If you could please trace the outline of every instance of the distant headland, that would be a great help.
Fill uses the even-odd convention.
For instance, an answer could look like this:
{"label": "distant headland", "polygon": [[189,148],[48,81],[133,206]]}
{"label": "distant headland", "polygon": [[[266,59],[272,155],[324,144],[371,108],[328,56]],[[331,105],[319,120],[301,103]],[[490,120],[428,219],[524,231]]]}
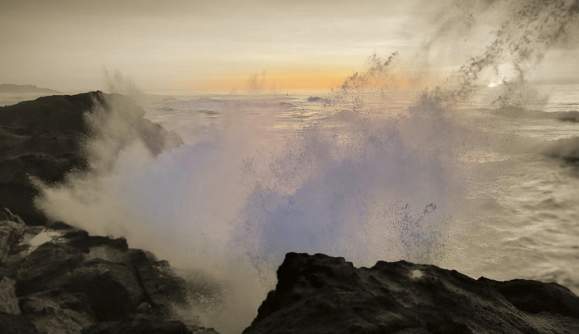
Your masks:
{"label": "distant headland", "polygon": [[55,94],[60,92],[55,90],[46,88],[38,87],[34,85],[7,84],[3,83],[5,84],[0,84],[0,93],[25,93],[48,94]]}

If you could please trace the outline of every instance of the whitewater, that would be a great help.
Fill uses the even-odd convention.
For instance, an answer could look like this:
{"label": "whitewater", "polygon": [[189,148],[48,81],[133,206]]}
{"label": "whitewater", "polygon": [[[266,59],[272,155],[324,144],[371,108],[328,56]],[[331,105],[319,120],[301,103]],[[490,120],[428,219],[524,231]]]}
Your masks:
{"label": "whitewater", "polygon": [[[358,266],[369,266],[380,260],[392,261],[401,259],[455,269],[473,276],[507,279],[519,277],[558,282],[579,292],[579,225],[579,181],[576,163],[579,159],[579,87],[572,85],[545,85],[528,80],[552,48],[566,45],[579,13],[577,3],[571,0],[479,1],[473,16],[460,5],[441,17],[439,26],[414,57],[399,59],[397,51],[385,58],[371,56],[366,71],[353,74],[334,90],[316,95],[261,91],[238,95],[153,96],[129,92],[144,107],[146,117],[178,135],[168,138],[174,147],[154,157],[132,127],[134,116],[110,100],[112,112],[94,110],[87,120],[94,133],[85,144],[90,172],[70,174],[62,185],[38,185],[41,193],[35,204],[51,218],[80,227],[93,234],[127,238],[130,247],[143,248],[170,262],[190,284],[193,310],[176,310],[184,316],[196,314],[196,321],[227,333],[237,333],[255,317],[257,306],[275,282],[275,271],[286,252],[319,252],[346,258]],[[485,37],[474,47],[465,44],[460,65],[434,83],[423,78],[433,65],[456,57],[456,43],[466,35],[479,36],[482,29]],[[396,78],[407,78],[406,86]],[[488,19],[496,23],[489,30]],[[110,91],[127,93],[113,87]]]}
{"label": "whitewater", "polygon": [[207,303],[199,306],[210,323],[227,323],[223,317],[232,308],[248,320],[266,291],[273,286],[275,268],[287,251],[320,252],[347,257],[358,265],[372,265],[375,261],[404,259],[456,269],[474,277],[484,276],[496,279],[528,278],[560,283],[579,292],[577,249],[579,242],[579,175],[574,164],[549,154],[553,147],[575,144],[564,141],[577,135],[579,123],[569,120],[579,108],[578,87],[570,85],[540,86],[546,101],[523,108],[498,108],[483,97],[494,88],[483,89],[481,96],[453,111],[416,108],[417,92],[391,93],[359,103],[353,112],[351,101],[332,103],[332,94],[316,96],[302,95],[218,95],[157,97],[146,102],[147,117],[180,134],[186,145],[161,157],[155,164],[126,162],[117,180],[126,180],[110,195],[129,202],[138,233],[150,228],[156,240],[134,245],[151,249],[175,262],[178,267],[194,269],[190,274],[200,282],[199,292]]}
{"label": "whitewater", "polygon": [[111,140],[98,144],[100,160],[115,157],[105,173],[74,178],[65,186],[48,190],[44,207],[53,217],[74,223],[94,234],[126,237],[132,247],[143,247],[168,260],[190,280],[194,310],[177,310],[185,316],[196,314],[190,321],[216,325],[224,332],[236,332],[253,318],[259,303],[275,282],[275,270],[287,251],[320,252],[345,257],[361,266],[370,266],[379,260],[393,261],[402,259],[455,269],[474,277],[483,276],[495,279],[527,278],[560,283],[579,293],[579,225],[579,175],[575,161],[552,153],[577,151],[579,97],[578,85],[538,85],[536,93],[541,101],[518,107],[497,107],[494,97],[496,87],[483,87],[471,100],[453,108],[443,108],[422,99],[421,92],[401,90],[336,98],[336,92],[314,95],[281,94],[165,96],[148,96],[140,100],[148,118],[179,135],[183,143],[157,157],[150,156],[137,140],[113,156],[106,145],[120,140],[126,132],[123,121],[99,125]]}

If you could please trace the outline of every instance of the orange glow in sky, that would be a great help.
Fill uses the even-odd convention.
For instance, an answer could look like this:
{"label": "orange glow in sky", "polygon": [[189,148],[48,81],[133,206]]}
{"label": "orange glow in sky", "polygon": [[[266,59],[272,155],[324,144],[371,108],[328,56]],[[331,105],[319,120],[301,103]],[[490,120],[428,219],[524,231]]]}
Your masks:
{"label": "orange glow in sky", "polygon": [[[276,70],[264,71],[252,74],[233,74],[226,76],[217,77],[199,82],[194,82],[187,84],[191,89],[196,91],[213,92],[257,93],[255,92],[272,93],[299,92],[320,92],[340,88],[345,79],[354,73],[354,70],[338,69],[314,70],[308,69]],[[416,74],[394,71],[393,73],[389,73],[383,82],[375,82],[375,86],[381,85],[386,86],[392,89],[410,89],[420,85],[424,86],[432,83],[435,75],[432,73],[422,73],[418,78]]]}
{"label": "orange glow in sky", "polygon": [[192,84],[195,90],[219,92],[229,91],[244,92],[274,92],[297,91],[317,91],[328,90],[339,87],[343,81],[352,72],[345,70],[333,70],[325,71],[296,69],[294,70],[281,70],[263,71],[258,73],[247,75],[242,74],[225,76],[219,78],[215,78]]}

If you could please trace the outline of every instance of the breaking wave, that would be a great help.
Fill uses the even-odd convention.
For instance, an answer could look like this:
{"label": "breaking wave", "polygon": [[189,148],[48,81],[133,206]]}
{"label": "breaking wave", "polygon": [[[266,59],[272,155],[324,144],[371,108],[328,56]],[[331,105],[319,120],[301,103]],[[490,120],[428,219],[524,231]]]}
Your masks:
{"label": "breaking wave", "polygon": [[[379,260],[406,259],[419,262],[436,262],[444,253],[447,223],[460,208],[465,175],[460,155],[476,144],[470,140],[473,129],[465,129],[453,119],[454,108],[471,97],[485,71],[492,71],[500,64],[511,61],[516,69],[512,82],[524,82],[526,73],[539,62],[552,44],[565,34],[568,24],[577,12],[575,1],[526,1],[482,1],[484,10],[495,10],[497,6],[512,8],[495,36],[481,54],[470,58],[444,83],[417,96],[401,108],[383,92],[392,86],[389,75],[399,56],[396,52],[384,59],[372,56],[368,70],[348,78],[338,92],[323,100],[309,101],[323,104],[320,118],[307,119],[294,128],[280,128],[277,117],[295,105],[268,98],[233,100],[215,108],[215,101],[204,101],[211,106],[190,107],[213,116],[210,131],[191,130],[181,124],[173,125],[185,140],[183,145],[155,156],[146,150],[146,143],[130,131],[130,119],[124,116],[122,107],[114,108],[106,120],[94,123],[96,136],[88,144],[89,162],[96,167],[91,173],[71,175],[64,185],[44,186],[38,204],[50,217],[82,227],[91,233],[126,237],[132,246],[150,250],[181,268],[205,275],[219,287],[220,294],[205,297],[213,300],[209,307],[196,305],[205,322],[225,333],[237,332],[254,317],[258,304],[273,284],[275,268],[287,251],[320,252],[347,257],[359,265],[367,265]],[[525,85],[506,85],[501,103],[511,106],[514,91]],[[440,42],[440,36],[434,36],[435,43],[428,43],[428,53]],[[567,155],[577,153],[574,140],[574,149],[558,151]],[[451,20],[444,22],[446,34],[452,27]],[[116,138],[122,139],[122,147],[110,141]]]}

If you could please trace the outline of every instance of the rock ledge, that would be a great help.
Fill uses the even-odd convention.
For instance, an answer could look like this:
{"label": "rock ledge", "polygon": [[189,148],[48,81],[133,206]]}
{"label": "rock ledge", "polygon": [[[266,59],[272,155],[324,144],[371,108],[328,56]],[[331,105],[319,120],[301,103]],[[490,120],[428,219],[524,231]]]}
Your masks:
{"label": "rock ledge", "polygon": [[373,268],[356,268],[344,259],[318,254],[314,255],[289,253],[278,270],[278,282],[275,290],[271,291],[260,307],[256,318],[243,334],[340,333],[446,333],[522,333],[579,333],[579,298],[566,288],[557,284],[525,280],[517,280],[501,282],[483,278],[476,280],[457,272],[428,265],[421,265],[404,262],[378,262]]}

